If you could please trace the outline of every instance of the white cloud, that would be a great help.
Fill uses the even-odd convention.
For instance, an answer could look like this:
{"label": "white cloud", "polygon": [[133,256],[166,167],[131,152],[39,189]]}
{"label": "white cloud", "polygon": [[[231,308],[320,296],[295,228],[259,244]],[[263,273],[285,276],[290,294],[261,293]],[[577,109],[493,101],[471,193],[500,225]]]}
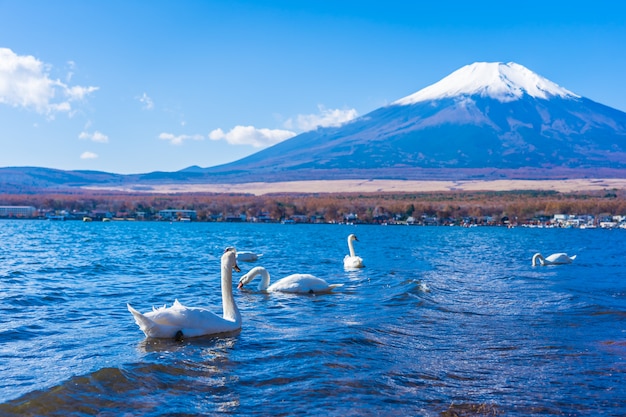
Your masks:
{"label": "white cloud", "polygon": [[294,119],[288,119],[285,123],[285,127],[290,128],[296,128],[302,131],[309,131],[321,127],[339,126],[342,124],[354,119],[358,116],[358,112],[354,109],[327,109],[323,106],[319,105],[319,114],[299,115]]}
{"label": "white cloud", "polygon": [[[71,113],[72,109],[72,102],[84,99],[87,95],[97,90],[98,87],[69,86],[61,81],[50,78],[50,66],[43,63],[35,57],[28,55],[18,55],[8,48],[0,48],[0,103],[32,110],[52,117],[56,113],[60,112]],[[71,72],[67,79],[71,79]]]}
{"label": "white cloud", "polygon": [[108,143],[109,139],[108,136],[98,131],[96,131],[92,133],[84,131],[79,134],[79,138],[82,139],[90,140],[94,142],[104,143]]}
{"label": "white cloud", "polygon": [[144,92],[142,96],[138,97],[138,100],[142,103],[143,109],[148,110],[152,110],[154,107],[154,103],[152,99]]}
{"label": "white cloud", "polygon": [[98,155],[92,152],[86,151],[87,152],[83,152],[80,157],[82,159],[94,159],[98,158]]}
{"label": "white cloud", "polygon": [[319,127],[338,126],[351,120],[357,117],[359,113],[354,109],[327,109],[321,105],[319,106],[320,114],[298,115],[295,119],[289,119],[283,124],[289,130],[258,128],[251,126],[236,126],[228,132],[224,132],[221,128],[216,129],[210,132],[209,137],[212,140],[224,140],[228,143],[234,145],[251,145],[257,148],[267,147],[291,138],[298,134],[292,130],[305,131],[313,130]]}
{"label": "white cloud", "polygon": [[186,140],[204,140],[204,136],[199,134],[193,135],[179,135],[177,136],[173,134],[169,133],[162,133],[159,135],[159,139],[164,140],[170,141],[171,144],[176,145],[180,145]]}
{"label": "white cloud", "polygon": [[270,146],[295,136],[295,132],[277,129],[256,128],[252,126],[237,126],[226,133],[221,129],[216,129],[210,132],[209,137],[212,140],[224,140],[228,143],[234,145],[251,145],[257,148]]}

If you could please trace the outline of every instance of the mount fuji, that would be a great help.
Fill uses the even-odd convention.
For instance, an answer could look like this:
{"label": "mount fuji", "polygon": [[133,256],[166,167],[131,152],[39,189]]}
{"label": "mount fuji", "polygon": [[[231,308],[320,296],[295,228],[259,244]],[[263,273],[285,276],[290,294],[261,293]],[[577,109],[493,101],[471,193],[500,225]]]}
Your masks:
{"label": "mount fuji", "polygon": [[420,179],[486,179],[505,178],[528,179],[600,177],[626,178],[626,113],[598,103],[574,93],[516,63],[496,63],[478,62],[459,69],[436,83],[338,127],[321,128],[304,133],[232,163],[209,168],[191,167],[179,172],[202,174],[208,180],[250,180],[249,175],[258,181],[355,178]]}

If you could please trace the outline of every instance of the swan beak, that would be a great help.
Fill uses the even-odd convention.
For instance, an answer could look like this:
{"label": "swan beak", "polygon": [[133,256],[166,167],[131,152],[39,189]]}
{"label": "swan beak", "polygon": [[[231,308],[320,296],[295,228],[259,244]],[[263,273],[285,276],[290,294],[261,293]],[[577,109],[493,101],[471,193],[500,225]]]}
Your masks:
{"label": "swan beak", "polygon": [[241,272],[241,270],[236,263],[233,268],[236,272]]}
{"label": "swan beak", "polygon": [[243,288],[244,285],[243,282],[239,282],[237,288],[239,289]]}

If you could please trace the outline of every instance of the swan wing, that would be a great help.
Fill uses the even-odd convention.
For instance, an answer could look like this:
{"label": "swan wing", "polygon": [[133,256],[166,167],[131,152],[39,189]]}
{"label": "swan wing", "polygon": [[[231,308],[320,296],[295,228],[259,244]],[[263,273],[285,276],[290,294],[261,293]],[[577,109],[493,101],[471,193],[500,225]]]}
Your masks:
{"label": "swan wing", "polygon": [[354,256],[346,255],[344,258],[344,267],[347,268],[359,268],[363,267],[363,262],[362,258],[358,256]]}
{"label": "swan wing", "polygon": [[306,292],[309,290],[303,290],[306,286],[306,282],[307,278],[312,277],[312,275],[304,274],[292,274],[277,281],[269,286],[267,289],[268,292],[289,292],[293,293],[302,292]]}
{"label": "swan wing", "polygon": [[556,264],[560,264],[571,263],[571,262],[575,257],[575,256],[570,258],[566,253],[556,253],[547,257],[546,260],[547,263]]}
{"label": "swan wing", "polygon": [[315,293],[328,292],[337,287],[343,284],[335,284],[331,285],[322,279],[309,274],[294,274],[279,280],[266,289],[269,292],[276,292],[274,291],[293,293]]}
{"label": "swan wing", "polygon": [[184,307],[184,310],[180,310],[177,317],[181,318],[180,329],[185,337],[194,337],[206,335],[230,332],[240,328],[240,324],[235,321],[228,320],[206,309],[198,307]]}
{"label": "swan wing", "polygon": [[248,262],[252,262],[258,260],[258,258],[262,256],[262,254],[258,254],[250,251],[240,251],[242,252],[237,252],[237,261]]}
{"label": "swan wing", "polygon": [[137,325],[139,326],[141,331],[148,337],[155,338],[174,338],[176,334],[180,329],[180,327],[157,323],[145,314],[143,314],[136,310],[129,304],[126,306],[133,316]]}

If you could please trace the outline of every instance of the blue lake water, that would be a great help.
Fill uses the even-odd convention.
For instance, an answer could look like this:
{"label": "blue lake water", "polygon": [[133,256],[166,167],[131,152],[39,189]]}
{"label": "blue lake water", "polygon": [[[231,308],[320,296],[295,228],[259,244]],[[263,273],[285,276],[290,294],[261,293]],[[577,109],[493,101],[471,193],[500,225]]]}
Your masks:
{"label": "blue lake water", "polygon": [[[249,416],[325,415],[338,416],[468,416],[473,415],[540,416],[626,416],[626,230],[310,225],[125,222],[98,223],[0,220],[0,416],[191,416],[223,414]],[[264,254],[256,263],[240,263],[242,273],[256,265],[266,266],[274,279],[296,272],[311,273],[342,286],[329,295],[259,294],[254,283],[234,293],[243,317],[242,331],[235,335],[176,341],[146,340],[126,308],[126,302],[143,312],[177,299],[186,305],[208,307],[221,315],[220,256],[227,245]],[[567,252],[578,257],[571,265],[531,267],[531,257],[535,253]],[[361,270],[345,271],[341,260],[348,251],[346,239],[351,232],[359,236],[354,248],[367,265]]]}

